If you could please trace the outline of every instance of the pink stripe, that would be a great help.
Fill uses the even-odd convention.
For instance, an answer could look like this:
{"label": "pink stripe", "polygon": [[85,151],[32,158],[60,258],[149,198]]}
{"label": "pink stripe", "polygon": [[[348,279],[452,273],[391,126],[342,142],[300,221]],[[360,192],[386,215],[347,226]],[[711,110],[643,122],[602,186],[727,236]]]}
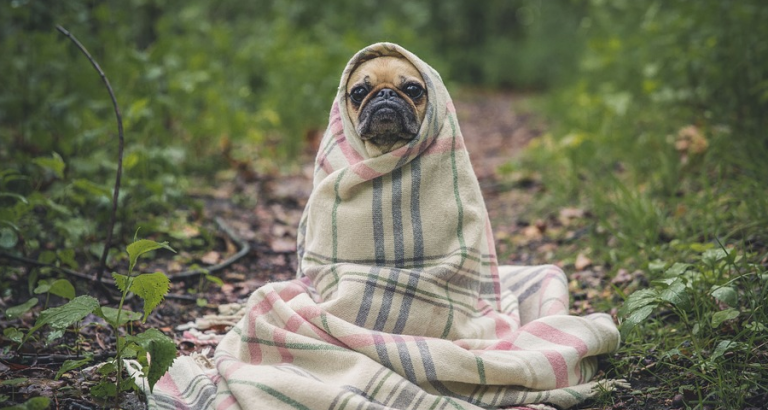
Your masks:
{"label": "pink stripe", "polygon": [[[170,373],[165,373],[157,382],[154,387],[155,391],[162,390],[164,394],[177,398],[181,398],[182,396],[178,386],[170,375]],[[186,407],[177,407],[177,409],[183,409]]]}
{"label": "pink stripe", "polygon": [[453,140],[441,138],[433,142],[423,153],[423,155],[431,155],[449,152],[455,149],[456,151],[464,151],[466,148],[462,138],[457,138],[456,141],[455,148],[454,147]]}
{"label": "pink stripe", "polygon": [[305,323],[315,334],[321,340],[333,345],[341,347],[348,347],[336,338],[328,333],[322,328],[314,323],[312,319],[319,318],[321,322],[324,311],[322,309],[316,306],[309,306],[299,310],[298,313],[307,320]]}
{"label": "pink stripe", "polygon": [[[524,327],[527,332],[548,342],[572,348],[579,354],[579,358],[583,358],[588,351],[588,347],[582,339],[557,329],[545,323],[538,322],[534,322]],[[569,385],[567,378],[568,371],[563,355],[555,351],[547,351],[543,352],[551,364],[557,380],[557,387],[565,387]],[[575,372],[579,380],[581,380],[580,367],[576,365]]]}
{"label": "pink stripe", "polygon": [[376,171],[368,166],[363,162],[359,162],[354,164],[350,167],[352,171],[364,180],[369,181],[384,174]]}
{"label": "pink stripe", "polygon": [[232,406],[238,404],[237,401],[236,397],[233,395],[229,395],[229,396],[217,405],[216,408],[218,410],[223,410]]}
{"label": "pink stripe", "polygon": [[548,316],[567,313],[567,307],[569,302],[567,293],[560,290],[549,292],[548,289],[549,285],[556,286],[562,286],[562,282],[556,280],[563,275],[559,269],[553,272],[549,271],[542,280],[542,284],[539,293],[539,302],[540,310],[543,306],[543,302],[544,298],[553,294],[559,294],[558,300],[562,303],[561,304],[551,303],[549,309],[545,312],[539,312],[539,317]]}
{"label": "pink stripe", "polygon": [[581,339],[568,333],[564,332],[545,323],[539,322],[532,322],[524,327],[523,329],[530,334],[552,343],[573,348],[579,353],[580,357],[584,357],[588,350],[586,343]]}
{"label": "pink stripe", "polygon": [[559,388],[568,387],[569,385],[567,376],[568,372],[567,365],[563,356],[559,353],[555,351],[549,350],[542,352],[547,359],[549,361],[556,379],[556,384],[555,388]]}
{"label": "pink stripe", "polygon": [[272,333],[272,338],[279,353],[281,357],[280,363],[293,363],[293,356],[289,349],[285,345],[288,332],[284,329],[279,328],[275,327]]}

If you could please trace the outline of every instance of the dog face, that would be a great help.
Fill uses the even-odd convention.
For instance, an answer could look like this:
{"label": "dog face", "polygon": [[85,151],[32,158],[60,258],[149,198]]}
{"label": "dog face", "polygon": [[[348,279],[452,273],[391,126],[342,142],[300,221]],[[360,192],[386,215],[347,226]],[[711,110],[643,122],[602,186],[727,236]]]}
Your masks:
{"label": "dog face", "polygon": [[375,144],[383,153],[403,145],[416,136],[423,120],[428,98],[424,81],[418,70],[407,59],[396,57],[378,57],[360,64],[349,77],[346,88],[346,104],[349,115],[361,139]]}

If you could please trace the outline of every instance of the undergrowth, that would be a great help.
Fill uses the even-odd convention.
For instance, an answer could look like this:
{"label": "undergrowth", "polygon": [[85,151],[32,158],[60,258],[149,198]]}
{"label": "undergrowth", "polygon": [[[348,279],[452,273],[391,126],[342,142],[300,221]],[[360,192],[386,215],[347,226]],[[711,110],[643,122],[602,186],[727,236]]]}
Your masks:
{"label": "undergrowth", "polygon": [[[635,385],[634,404],[683,408],[716,408],[739,409],[763,406],[768,395],[768,306],[768,231],[768,145],[765,141],[766,118],[757,114],[768,111],[764,69],[768,64],[768,48],[757,43],[757,33],[767,30],[760,20],[767,10],[758,8],[756,2],[744,2],[730,9],[715,1],[689,2],[618,2],[606,8],[594,1],[581,33],[588,43],[577,80],[532,104],[549,115],[550,132],[534,142],[520,160],[509,167],[539,174],[544,188],[538,202],[542,213],[553,212],[564,206],[579,206],[591,215],[581,246],[595,264],[607,268],[609,279],[621,273],[633,278],[613,284],[615,296],[592,303],[607,310],[617,305],[623,340],[619,353],[608,361],[607,377],[626,378]],[[621,408],[629,404],[627,400],[607,393],[596,404]],[[742,53],[732,47],[739,44],[755,53]]]}

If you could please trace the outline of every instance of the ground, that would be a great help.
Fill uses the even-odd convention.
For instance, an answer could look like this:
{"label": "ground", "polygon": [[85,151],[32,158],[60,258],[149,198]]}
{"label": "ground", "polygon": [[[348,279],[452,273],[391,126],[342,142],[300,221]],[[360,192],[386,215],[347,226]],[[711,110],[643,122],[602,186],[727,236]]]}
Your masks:
{"label": "ground", "polygon": [[[192,238],[207,230],[214,235],[216,244],[212,250],[201,252],[183,250],[172,260],[159,256],[142,269],[161,269],[173,278],[171,293],[146,323],[173,336],[181,353],[210,351],[216,340],[190,324],[205,315],[213,315],[208,331],[221,334],[227,329],[219,307],[244,301],[252,291],[267,282],[293,278],[296,270],[295,244],[297,225],[311,188],[312,152],[308,148],[301,160],[305,165],[290,173],[256,173],[246,167],[223,174],[215,185],[194,190],[191,195],[205,205],[181,230]],[[539,215],[533,211],[537,193],[542,189],[535,176],[505,172],[503,167],[512,159],[524,154],[523,148],[543,131],[542,121],[534,116],[518,112],[519,101],[525,97],[510,93],[463,92],[455,102],[460,123],[494,228],[501,264],[529,264],[554,263],[564,267],[571,281],[574,315],[593,311],[590,301],[594,297],[610,298],[603,270],[578,252],[579,223],[572,223],[589,216],[576,207],[566,207],[553,214]],[[0,386],[0,393],[10,395],[12,402],[21,402],[30,397],[45,395],[53,398],[58,408],[98,409],[102,405],[88,393],[98,377],[93,370],[67,372],[60,380],[53,380],[63,361],[87,352],[107,357],[114,349],[114,337],[103,323],[99,326],[82,327],[77,335],[67,334],[62,340],[45,345],[41,342],[30,342],[19,352],[5,350],[0,360],[0,379],[17,381]],[[201,281],[199,276],[179,277],[179,273],[196,263],[204,267],[213,267],[233,256],[242,246],[246,242],[250,249],[245,256],[211,273],[223,281],[222,285]],[[615,408],[639,408],[653,404],[655,409],[673,406],[673,398],[645,402],[635,394],[616,393]],[[141,402],[134,396],[126,399],[124,406],[142,408]],[[34,318],[30,315],[22,318],[21,327],[32,325]],[[218,217],[231,232],[227,233],[214,222]],[[650,381],[635,377],[636,389]],[[135,311],[142,309],[139,300],[129,301]],[[23,278],[19,278],[20,286],[26,286]]]}

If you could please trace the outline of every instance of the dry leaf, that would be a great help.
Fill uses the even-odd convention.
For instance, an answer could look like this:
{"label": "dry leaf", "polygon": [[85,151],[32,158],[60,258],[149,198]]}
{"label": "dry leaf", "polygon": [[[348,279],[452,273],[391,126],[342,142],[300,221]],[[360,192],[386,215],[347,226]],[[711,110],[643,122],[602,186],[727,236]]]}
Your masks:
{"label": "dry leaf", "polygon": [[296,244],[295,240],[287,238],[276,238],[271,241],[271,248],[273,252],[280,253],[291,253],[296,251]]}
{"label": "dry leaf", "polygon": [[592,264],[592,263],[591,259],[590,259],[582,253],[579,253],[574,264],[576,270],[581,271],[583,270]]}
{"label": "dry leaf", "polygon": [[221,259],[221,254],[215,251],[211,251],[207,253],[201,258],[201,262],[208,265],[212,265],[217,264]]}

